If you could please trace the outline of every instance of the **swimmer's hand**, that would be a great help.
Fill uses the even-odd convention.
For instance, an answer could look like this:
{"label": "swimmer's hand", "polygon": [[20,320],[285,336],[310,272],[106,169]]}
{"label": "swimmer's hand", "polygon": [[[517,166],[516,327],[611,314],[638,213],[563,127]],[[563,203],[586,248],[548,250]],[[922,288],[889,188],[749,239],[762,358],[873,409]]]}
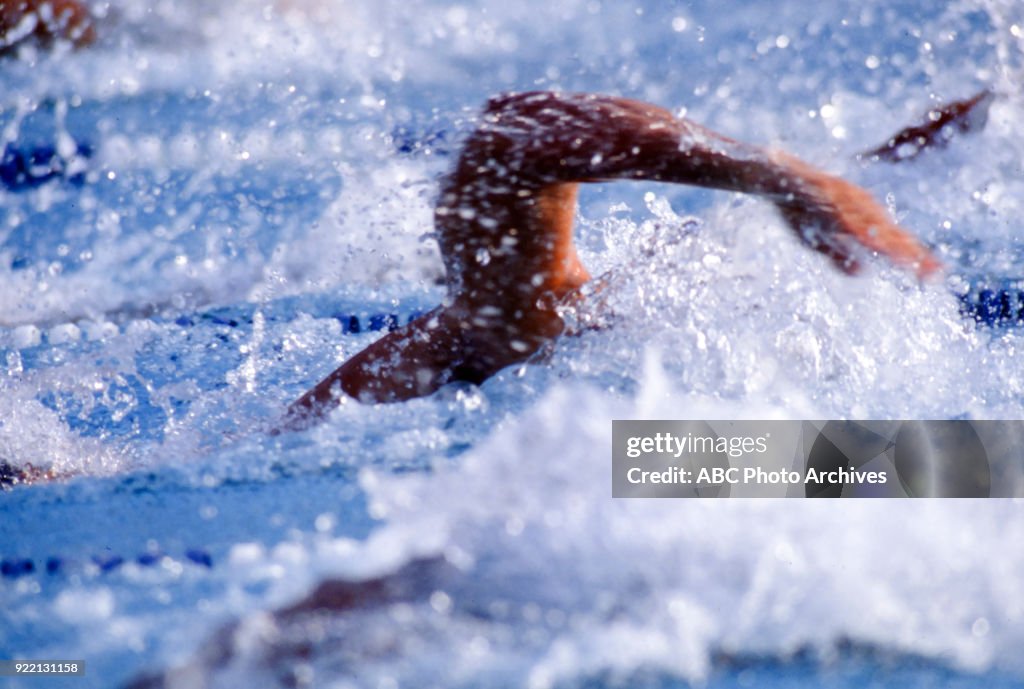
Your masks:
{"label": "swimmer's hand", "polygon": [[919,124],[907,127],[891,136],[885,143],[861,154],[861,158],[896,163],[912,160],[927,150],[946,147],[958,134],[969,134],[982,130],[987,123],[989,110],[996,97],[995,91],[984,89],[970,98],[951,102],[930,110]]}
{"label": "swimmer's hand", "polygon": [[792,176],[794,192],[775,202],[784,218],[805,245],[829,257],[838,268],[848,274],[855,274],[861,269],[857,259],[858,245],[883,256],[900,266],[912,270],[921,279],[937,275],[942,269],[942,263],[912,235],[894,223],[885,209],[865,190],[851,183],[824,173],[785,153],[773,152],[772,159]]}

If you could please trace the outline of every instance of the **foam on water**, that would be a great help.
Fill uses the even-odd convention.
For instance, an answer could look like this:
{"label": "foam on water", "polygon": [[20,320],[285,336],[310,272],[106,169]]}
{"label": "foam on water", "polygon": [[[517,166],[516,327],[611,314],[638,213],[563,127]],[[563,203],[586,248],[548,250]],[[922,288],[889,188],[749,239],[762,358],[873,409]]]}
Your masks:
{"label": "foam on water", "polygon": [[[981,328],[961,315],[955,294],[976,277],[1018,277],[1020,211],[1022,8],[999,0],[926,8],[913,1],[810,7],[805,3],[565,3],[291,2],[158,3],[111,1],[100,47],[77,54],[28,53],[0,65],[0,144],[74,152],[77,142],[93,145],[81,183],[60,179],[26,191],[0,191],[0,460],[86,474],[75,483],[11,494],[16,524],[57,514],[97,515],[105,502],[180,500],[195,512],[70,543],[54,532],[53,543],[86,558],[127,534],[154,539],[188,516],[249,540],[218,542],[212,571],[169,557],[154,569],[131,564],[109,575],[91,564],[63,579],[28,577],[0,585],[0,655],[88,657],[97,669],[90,687],[191,658],[226,622],[241,619],[231,662],[198,670],[217,686],[278,685],[303,648],[301,671],[341,686],[560,686],[627,681],[647,671],[678,682],[710,677],[721,656],[787,658],[805,648],[824,663],[853,643],[951,665],[987,683],[994,671],[1024,678],[1024,572],[1021,504],[1010,502],[875,503],[614,501],[610,497],[610,420],[618,418],[1020,418],[1024,379],[1020,333]],[[605,284],[571,320],[580,330],[528,365],[506,370],[479,388],[459,388],[399,406],[341,406],[323,425],[301,434],[264,436],[289,400],[377,336],[343,334],[343,312],[407,312],[439,302],[440,261],[429,233],[435,179],[480,102],[500,89],[554,88],[616,92],[657,101],[734,136],[786,148],[868,187],[951,265],[945,282],[924,286],[880,264],[851,280],[796,244],[771,207],[758,201],[650,185],[616,185],[584,192],[578,230],[583,257]],[[308,626],[275,621],[268,613],[301,599],[322,579],[386,576],[423,557],[441,555],[457,570],[441,589],[406,604],[363,610]],[[971,95],[985,85],[999,93],[984,131],[896,167],[855,158],[937,103]],[[350,497],[284,535],[277,516],[234,531],[212,505],[244,505],[280,488],[286,496],[267,513],[301,513],[317,483]],[[366,496],[373,534],[360,532],[367,516],[350,506],[351,494]],[[402,149],[403,130],[431,144]]]}
{"label": "foam on water", "polygon": [[57,413],[41,404],[34,396],[25,394],[25,388],[5,385],[4,380],[0,378],[0,392],[4,393],[0,404],[0,457],[11,458],[18,464],[39,467],[52,467],[58,471],[80,470],[101,475],[115,471],[122,467],[117,451],[94,441],[82,439],[68,429],[66,424]]}
{"label": "foam on water", "polygon": [[[602,458],[611,440],[606,418],[658,417],[684,407],[720,413],[786,414],[782,409],[725,408],[688,395],[662,395],[660,374],[650,369],[650,381],[630,403],[572,386],[553,390],[528,413],[478,446],[455,470],[432,477],[374,479],[368,483],[376,514],[417,543],[445,534],[444,547],[475,563],[471,571],[486,583],[451,592],[457,602],[462,594],[478,607],[488,600],[536,607],[568,624],[536,623],[548,636],[527,672],[532,684],[546,687],[550,681],[649,664],[692,677],[703,676],[713,650],[784,656],[805,645],[827,653],[840,639],[849,638],[886,648],[952,659],[976,670],[1001,664],[1021,670],[1012,650],[1021,643],[1020,622],[1024,609],[1011,544],[1021,542],[1019,504],[894,504],[882,510],[864,503],[837,509],[802,502],[793,509],[766,502],[706,503],[608,500],[609,471]],[[547,579],[541,591],[530,591],[517,583]],[[513,652],[495,641],[492,653]]]}

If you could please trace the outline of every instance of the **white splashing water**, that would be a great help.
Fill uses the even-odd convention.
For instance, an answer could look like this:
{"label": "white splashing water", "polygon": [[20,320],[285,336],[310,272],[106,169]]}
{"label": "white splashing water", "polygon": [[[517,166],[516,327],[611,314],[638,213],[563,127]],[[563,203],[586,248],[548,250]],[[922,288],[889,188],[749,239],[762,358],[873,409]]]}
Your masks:
{"label": "white splashing water", "polygon": [[[591,2],[455,5],[428,0],[402,3],[111,3],[105,37],[97,49],[73,55],[24,55],[1,66],[3,145],[88,140],[96,146],[83,187],[60,183],[20,192],[0,189],[0,459],[92,474],[187,465],[214,483],[271,479],[278,468],[308,473],[335,466],[366,468],[361,483],[381,524],[366,542],[301,532],[284,544],[235,545],[223,566],[206,575],[202,611],[166,592],[190,570],[129,571],[112,580],[89,576],[49,598],[25,583],[3,593],[16,630],[49,613],[65,628],[64,654],[110,659],[133,642],[149,667],[185,659],[228,618],[242,618],[252,634],[238,660],[213,678],[223,686],[276,683],[258,632],[274,627],[265,613],[300,598],[324,577],[366,577],[392,573],[419,556],[443,554],[464,569],[453,586],[419,604],[334,619],[314,639],[310,668],[366,687],[402,684],[546,686],[652,670],[684,680],[706,677],[715,653],[782,657],[807,646],[826,657],[846,639],[983,673],[994,669],[1020,676],[1024,597],[1020,503],[1006,502],[867,503],[614,501],[610,497],[610,421],[614,418],[1020,418],[1024,372],[1019,333],[987,330],[964,318],[949,288],[977,276],[1019,276],[1021,175],[1021,8],[998,0],[928,9],[911,2],[811,8],[806,3],[645,5]],[[951,267],[950,284],[923,287],[881,265],[854,280],[840,275],[794,242],[771,208],[759,202],[651,186],[613,186],[585,194],[579,233],[592,272],[611,271],[602,328],[562,339],[548,359],[503,373],[482,387],[386,408],[345,405],[321,427],[297,438],[224,440],[272,422],[287,401],[374,336],[344,337],[324,304],[351,293],[384,305],[409,293],[436,299],[439,261],[428,237],[434,178],[451,158],[396,152],[397,128],[408,125],[420,136],[460,130],[466,112],[500,89],[558,88],[615,92],[654,100],[734,136],[786,148],[869,187],[905,224],[939,249]],[[992,85],[1000,92],[984,131],[903,166],[861,165],[852,158],[933,106]],[[261,303],[258,325],[189,330],[177,317],[250,300]],[[296,294],[323,308],[274,316]],[[472,602],[511,612],[500,622],[474,612]],[[151,590],[172,602],[139,605]]]}

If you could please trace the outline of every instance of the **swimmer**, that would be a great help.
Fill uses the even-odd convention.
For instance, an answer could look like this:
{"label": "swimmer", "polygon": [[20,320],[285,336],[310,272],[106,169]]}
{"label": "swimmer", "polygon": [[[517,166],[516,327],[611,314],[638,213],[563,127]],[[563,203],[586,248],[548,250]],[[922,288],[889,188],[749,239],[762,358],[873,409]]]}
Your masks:
{"label": "swimmer", "polygon": [[478,127],[467,140],[453,170],[442,180],[434,220],[446,272],[448,295],[443,305],[388,335],[355,355],[290,406],[281,427],[294,430],[309,426],[339,401],[342,394],[366,403],[397,402],[431,394],[449,382],[480,383],[506,366],[525,361],[564,331],[558,306],[577,297],[590,276],[573,247],[572,228],[579,183],[624,179],[678,183],[760,195],[773,202],[802,243],[828,257],[839,270],[857,273],[856,244],[878,253],[924,278],[940,270],[940,263],[922,244],[891,221],[887,212],[861,188],[823,172],[783,152],[765,150],[725,137],[653,105],[609,96],[539,92],[498,96],[489,102]]}
{"label": "swimmer", "polygon": [[967,99],[951,102],[928,111],[921,123],[903,129],[892,136],[884,144],[862,154],[860,156],[892,163],[911,160],[926,150],[945,147],[959,134],[969,134],[981,130],[987,122],[989,110],[997,95],[991,89],[985,89]]}
{"label": "swimmer", "polygon": [[30,464],[15,466],[5,461],[0,458],[0,490],[6,490],[20,484],[27,484],[58,479],[64,477],[51,468],[40,468]]}
{"label": "swimmer", "polygon": [[0,0],[0,54],[11,52],[26,41],[33,40],[44,46],[49,46],[59,40],[67,41],[76,47],[82,47],[96,41],[96,35],[93,18],[87,7],[77,0]]}
{"label": "swimmer", "polygon": [[[277,610],[265,619],[276,630],[299,631],[293,638],[303,639],[306,630],[327,620],[329,616],[338,616],[386,606],[417,606],[429,601],[432,595],[448,590],[466,578],[466,573],[441,556],[415,558],[393,572],[362,580],[329,579],[319,584],[309,596],[290,606]],[[222,628],[205,643],[193,659],[186,664],[163,671],[141,675],[129,682],[124,689],[168,689],[174,687],[206,686],[202,679],[229,668],[239,655],[238,635],[245,632],[242,623],[232,623]],[[287,635],[252,636],[252,647],[268,653],[265,657],[290,663],[297,648],[289,644]]]}

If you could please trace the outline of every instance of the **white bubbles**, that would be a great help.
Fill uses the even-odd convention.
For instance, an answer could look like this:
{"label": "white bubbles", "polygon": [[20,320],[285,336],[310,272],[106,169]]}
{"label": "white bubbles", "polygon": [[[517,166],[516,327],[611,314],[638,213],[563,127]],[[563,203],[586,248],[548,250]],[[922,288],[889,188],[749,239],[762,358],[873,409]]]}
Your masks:
{"label": "white bubbles", "polygon": [[986,618],[980,617],[974,621],[974,622],[971,626],[972,633],[977,637],[984,637],[990,632],[991,626]]}
{"label": "white bubbles", "polygon": [[22,325],[13,329],[11,333],[11,345],[19,350],[36,346],[42,341],[42,334],[39,328],[33,325]]}
{"label": "white bubbles", "polygon": [[50,344],[59,345],[74,342],[80,339],[82,335],[81,329],[76,325],[72,323],[67,323],[51,327],[47,333],[47,340]]}
{"label": "white bubbles", "polygon": [[[1019,98],[999,96],[985,131],[899,166],[861,164],[852,157],[934,106],[1019,62],[1020,21],[1008,19],[1000,35],[1007,62],[992,57],[984,6],[960,5],[906,13],[875,1],[849,18],[839,5],[802,3],[648,6],[577,0],[559,3],[356,3],[152,2],[120,0],[111,9],[112,34],[96,49],[49,62],[7,61],[1,78],[18,112],[4,123],[5,141],[18,142],[55,96],[68,104],[54,145],[66,158],[84,131],[94,148],[82,187],[66,180],[23,192],[5,191],[0,250],[0,460],[102,476],[127,468],[199,465],[194,488],[212,494],[249,480],[256,501],[263,483],[290,488],[293,473],[332,480],[340,469],[359,472],[375,528],[368,541],[345,538],[349,514],[321,506],[281,543],[270,515],[207,572],[173,560],[138,576],[201,581],[206,604],[198,612],[164,589],[151,607],[121,604],[139,590],[115,575],[55,593],[52,615],[80,635],[69,646],[121,653],[125,637],[86,638],[97,620],[160,647],[145,657],[148,668],[191,654],[228,618],[242,617],[239,646],[255,655],[243,683],[259,687],[277,680],[261,662],[278,623],[266,612],[302,599],[325,577],[365,580],[394,574],[416,559],[444,556],[461,574],[416,600],[289,630],[310,650],[300,678],[376,686],[486,684],[497,674],[518,686],[556,686],[650,670],[699,682],[721,651],[784,658],[806,646],[827,658],[846,639],[977,670],[1014,664],[1021,645],[1022,602],[1019,504],[845,505],[614,501],[609,496],[607,455],[611,418],[742,417],[783,418],[1017,417],[1024,392],[1020,335],[978,327],[958,309],[976,274],[1016,276],[1022,200]],[[442,261],[430,231],[437,178],[452,162],[468,112],[498,90],[557,87],[627,94],[652,101],[731,135],[785,148],[868,187],[909,228],[949,254],[950,286],[921,286],[868,255],[863,276],[848,279],[798,242],[769,203],[667,187],[607,186],[579,223],[583,259],[602,280],[566,318],[581,327],[538,357],[487,382],[401,405],[344,405],[314,431],[269,439],[258,432],[289,400],[379,334],[343,332],[351,304],[384,311],[413,296],[428,308],[444,299]],[[203,501],[190,510],[215,530],[236,517]],[[330,675],[340,647],[357,678]],[[322,307],[314,316],[282,299],[298,295]],[[20,623],[43,612],[27,603],[15,613]],[[108,436],[115,421],[128,429],[123,439]]]}
{"label": "white bubbles", "polygon": [[105,475],[124,467],[127,459],[114,448],[106,446],[94,438],[83,438],[72,432],[67,423],[56,411],[43,405],[34,395],[34,387],[47,382],[46,376],[14,370],[16,377],[12,380],[0,377],[0,445],[0,458],[17,467],[33,467],[43,470],[52,470],[58,474],[85,472],[98,475]]}
{"label": "white bubbles", "polygon": [[81,624],[100,625],[111,618],[116,608],[114,593],[108,588],[101,588],[94,590],[83,590],[69,589],[59,593],[54,603],[54,612],[69,624]]}
{"label": "white bubbles", "polygon": [[335,515],[328,513],[324,513],[317,516],[314,526],[317,532],[324,533],[331,532],[335,527],[337,523],[337,519]]}
{"label": "white bubbles", "polygon": [[452,608],[452,600],[444,591],[435,591],[430,595],[429,600],[430,605],[438,614],[446,614],[450,612]]}

